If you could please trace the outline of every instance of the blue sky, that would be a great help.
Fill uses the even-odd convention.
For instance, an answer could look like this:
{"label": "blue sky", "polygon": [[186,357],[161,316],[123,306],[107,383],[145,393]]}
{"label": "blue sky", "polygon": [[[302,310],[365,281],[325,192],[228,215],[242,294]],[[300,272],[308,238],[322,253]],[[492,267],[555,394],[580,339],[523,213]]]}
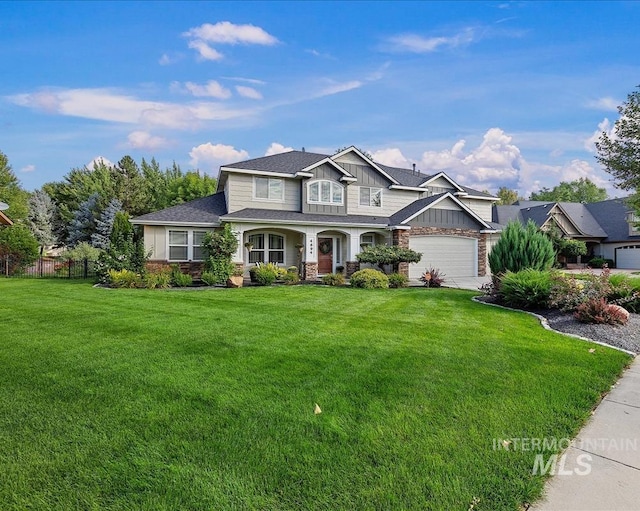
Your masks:
{"label": "blue sky", "polygon": [[594,158],[593,140],[601,130],[610,130],[618,116],[616,108],[640,82],[640,2],[35,2],[0,2],[0,146],[25,188],[33,190],[49,181],[60,180],[71,168],[84,166],[99,156],[114,162],[128,153],[137,160],[154,156],[164,168],[175,161],[185,170],[196,168],[216,176],[219,165],[293,148],[330,153],[349,144],[368,151],[381,163],[409,167],[413,162],[426,174],[442,170],[466,185],[495,192],[500,185],[518,189],[521,194],[586,176],[620,197]]}

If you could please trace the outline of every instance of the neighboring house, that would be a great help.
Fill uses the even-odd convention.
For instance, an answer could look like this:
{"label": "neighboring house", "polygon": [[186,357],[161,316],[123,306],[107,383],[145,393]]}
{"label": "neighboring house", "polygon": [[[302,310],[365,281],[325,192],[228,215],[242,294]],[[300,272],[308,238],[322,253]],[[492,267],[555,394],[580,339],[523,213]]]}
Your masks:
{"label": "neighboring house", "polygon": [[10,226],[8,225],[13,225],[13,223],[1,210],[0,212],[0,225],[5,225]]}
{"label": "neighboring house", "polygon": [[427,175],[414,170],[390,167],[372,161],[353,146],[332,156],[301,151],[294,151],[225,165],[220,168],[217,194],[135,218],[131,222],[144,226],[145,246],[154,261],[177,262],[196,270],[202,257],[201,242],[205,233],[229,221],[240,242],[233,260],[247,270],[256,262],[274,262],[284,267],[299,266],[305,279],[310,280],[344,267],[348,276],[360,267],[355,256],[369,245],[385,244],[409,247],[423,254],[422,261],[400,269],[412,278],[418,278],[428,266],[438,268],[450,277],[486,275],[487,271],[487,250],[489,237],[498,231],[492,222],[492,207],[497,197],[461,185],[442,172]]}
{"label": "neighboring house", "polygon": [[640,229],[637,224],[639,220],[623,199],[613,199],[589,204],[562,202],[519,201],[510,206],[494,206],[493,221],[504,226],[510,221],[515,220],[525,223],[531,218],[539,228],[546,229],[555,226],[564,237],[585,241],[587,248],[586,260],[595,256],[613,260],[616,268],[633,269],[640,269]]}

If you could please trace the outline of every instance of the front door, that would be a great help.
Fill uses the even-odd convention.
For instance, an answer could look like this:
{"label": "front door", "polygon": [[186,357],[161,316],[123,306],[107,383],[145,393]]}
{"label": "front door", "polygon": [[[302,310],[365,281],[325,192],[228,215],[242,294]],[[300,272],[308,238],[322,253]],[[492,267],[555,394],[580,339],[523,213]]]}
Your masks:
{"label": "front door", "polygon": [[327,274],[333,272],[333,238],[318,238],[318,274]]}

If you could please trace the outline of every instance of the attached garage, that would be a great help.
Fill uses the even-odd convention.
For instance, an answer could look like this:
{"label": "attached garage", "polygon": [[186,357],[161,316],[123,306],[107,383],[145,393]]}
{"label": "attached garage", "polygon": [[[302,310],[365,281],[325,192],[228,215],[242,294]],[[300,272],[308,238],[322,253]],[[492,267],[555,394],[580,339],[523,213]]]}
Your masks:
{"label": "attached garage", "polygon": [[616,267],[622,269],[640,269],[640,245],[632,245],[628,246],[615,248],[616,258]]}
{"label": "attached garage", "polygon": [[422,259],[420,263],[409,265],[409,278],[414,279],[419,279],[427,267],[439,268],[447,277],[474,277],[478,275],[478,239],[458,236],[447,236],[425,235],[423,236],[409,236],[409,247],[413,250],[422,253]]}

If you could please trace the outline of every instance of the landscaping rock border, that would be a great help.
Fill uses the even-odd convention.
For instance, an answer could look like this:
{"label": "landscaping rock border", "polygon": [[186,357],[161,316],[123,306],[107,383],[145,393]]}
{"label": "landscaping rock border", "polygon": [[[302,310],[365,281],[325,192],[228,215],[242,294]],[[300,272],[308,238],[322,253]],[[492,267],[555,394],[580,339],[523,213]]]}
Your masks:
{"label": "landscaping rock border", "polygon": [[610,325],[582,323],[574,318],[573,314],[556,310],[541,310],[531,311],[509,308],[497,303],[487,296],[477,296],[472,299],[479,303],[512,310],[516,310],[530,314],[538,318],[544,328],[566,334],[579,339],[611,347],[635,356],[640,353],[640,314],[630,314],[628,323],[624,325]]}

